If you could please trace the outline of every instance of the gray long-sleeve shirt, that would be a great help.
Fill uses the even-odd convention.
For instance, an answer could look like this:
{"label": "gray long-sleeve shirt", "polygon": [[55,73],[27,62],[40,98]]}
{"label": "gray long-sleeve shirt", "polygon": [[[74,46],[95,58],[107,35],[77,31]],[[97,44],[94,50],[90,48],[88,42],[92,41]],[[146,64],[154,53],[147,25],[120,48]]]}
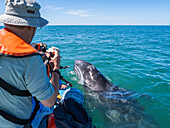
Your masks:
{"label": "gray long-sleeve shirt", "polygon": [[[13,86],[21,90],[27,90],[40,101],[45,100],[51,97],[54,92],[54,87],[50,84],[49,79],[46,72],[46,68],[43,63],[41,57],[37,55],[28,57],[20,58],[16,58],[0,56],[0,77],[8,83]],[[0,108],[6,112],[19,118],[24,119],[29,119],[31,114],[32,108],[32,101],[31,96],[27,97],[13,96],[12,95],[1,88],[0,89]],[[17,128],[24,127],[10,122],[5,119],[1,116],[0,117],[0,128]]]}

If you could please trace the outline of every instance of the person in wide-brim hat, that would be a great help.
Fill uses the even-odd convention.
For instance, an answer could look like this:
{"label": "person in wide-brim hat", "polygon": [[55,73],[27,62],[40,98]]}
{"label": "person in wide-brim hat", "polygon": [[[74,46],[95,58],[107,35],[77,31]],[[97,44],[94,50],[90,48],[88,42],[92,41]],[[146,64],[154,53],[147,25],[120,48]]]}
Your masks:
{"label": "person in wide-brim hat", "polygon": [[[38,51],[30,45],[36,33],[37,27],[41,28],[49,22],[40,16],[40,5],[34,0],[5,0],[6,7],[5,14],[0,16],[0,22],[4,23],[5,28],[0,29],[0,98],[0,127],[3,128],[7,127],[10,128],[18,128],[29,127],[31,122],[33,121],[35,117],[39,107],[38,101],[40,101],[44,106],[48,107],[52,107],[55,103],[57,98],[59,87],[59,76],[58,72],[60,68],[60,58],[59,53],[55,50],[54,56],[50,61],[52,72],[50,78],[47,75],[46,68]],[[33,108],[32,98],[36,96],[37,105]]]}
{"label": "person in wide-brim hat", "polygon": [[11,0],[6,0],[6,7],[5,14],[1,15],[0,16],[0,22],[6,24],[21,26],[27,26],[38,27],[42,27],[49,23],[48,22],[48,21],[41,17],[40,12],[39,13],[40,8],[41,8],[39,4],[33,0],[15,0],[12,3]]}

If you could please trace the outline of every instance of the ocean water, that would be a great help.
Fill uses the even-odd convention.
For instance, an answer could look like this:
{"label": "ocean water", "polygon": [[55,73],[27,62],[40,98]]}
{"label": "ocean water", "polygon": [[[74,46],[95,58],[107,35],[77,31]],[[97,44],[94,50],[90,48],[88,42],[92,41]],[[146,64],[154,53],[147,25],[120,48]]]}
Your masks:
{"label": "ocean water", "polygon": [[[73,84],[73,86],[78,88],[83,91],[83,87],[80,83],[73,70],[74,62],[77,59],[82,59],[91,63],[105,76],[114,84],[123,88],[137,92],[145,95],[147,97],[135,97],[144,108],[144,112],[151,116],[159,125],[160,128],[170,128],[170,26],[47,26],[39,30],[38,30],[34,39],[33,42],[42,42],[46,43],[49,47],[54,46],[60,48],[62,57],[61,61],[61,65],[66,66],[70,66],[70,68],[61,70],[63,76]],[[95,124],[97,128],[114,127],[114,124],[109,124],[106,119],[102,119],[102,112],[98,111],[97,108],[92,108],[88,111],[93,120],[93,124]]]}

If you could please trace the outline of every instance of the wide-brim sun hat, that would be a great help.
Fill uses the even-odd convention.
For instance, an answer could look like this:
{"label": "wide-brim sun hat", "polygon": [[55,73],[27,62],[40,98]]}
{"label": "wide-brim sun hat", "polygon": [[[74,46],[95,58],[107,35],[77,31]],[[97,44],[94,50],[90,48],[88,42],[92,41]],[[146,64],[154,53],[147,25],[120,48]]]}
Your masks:
{"label": "wide-brim sun hat", "polygon": [[48,24],[48,21],[46,19],[42,18],[39,11],[41,7],[40,6],[35,0],[5,0],[6,10],[5,9],[5,14],[1,15],[0,16],[0,22],[6,24],[21,26],[41,27],[42,27]]}

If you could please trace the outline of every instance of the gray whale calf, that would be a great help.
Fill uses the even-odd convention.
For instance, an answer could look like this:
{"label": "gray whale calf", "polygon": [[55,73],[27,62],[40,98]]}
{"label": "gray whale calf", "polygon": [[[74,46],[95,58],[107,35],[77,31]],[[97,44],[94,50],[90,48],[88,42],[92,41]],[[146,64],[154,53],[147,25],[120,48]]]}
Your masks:
{"label": "gray whale calf", "polygon": [[109,81],[108,81],[106,77],[102,75],[100,71],[98,71],[96,67],[90,63],[83,60],[75,60],[74,67],[74,71],[77,76],[80,80],[81,82],[84,86],[86,92],[85,93],[86,100],[85,102],[87,103],[86,107],[90,110],[95,107],[95,108],[100,110],[105,121],[106,120],[111,120],[109,121],[112,122],[105,127],[113,128],[111,127],[122,128],[158,128],[159,126],[156,121],[143,111],[143,106],[133,97],[139,93],[137,93],[121,88],[113,84]]}

